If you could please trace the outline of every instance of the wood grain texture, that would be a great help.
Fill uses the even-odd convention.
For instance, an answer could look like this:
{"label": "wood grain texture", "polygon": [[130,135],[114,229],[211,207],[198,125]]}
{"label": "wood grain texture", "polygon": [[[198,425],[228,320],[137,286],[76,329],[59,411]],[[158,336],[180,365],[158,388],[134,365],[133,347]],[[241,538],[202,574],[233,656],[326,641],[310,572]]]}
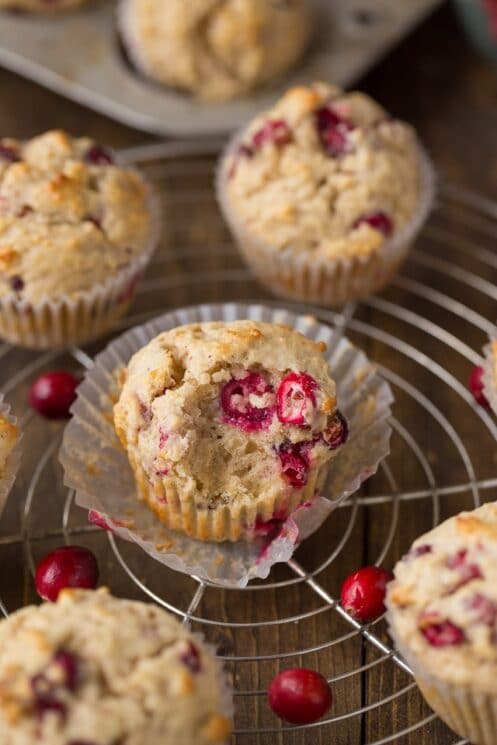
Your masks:
{"label": "wood grain texture", "polygon": [[[395,415],[427,458],[421,461],[399,431],[395,434],[388,464],[396,482],[394,488],[383,471],[360,491],[361,498],[385,496],[385,500],[358,509],[355,519],[352,504],[339,509],[321,530],[298,550],[296,559],[309,571],[323,563],[352,524],[350,535],[336,561],[319,575],[319,583],[333,598],[338,596],[342,579],[358,565],[379,560],[390,567],[417,535],[431,526],[436,497],[400,502],[397,513],[389,494],[427,490],[431,478],[442,488],[471,482],[468,459],[478,479],[491,479],[497,472],[495,444],[474,409],[437,376],[438,364],[463,385],[471,366],[452,341],[452,337],[479,351],[485,336],[472,323],[412,292],[414,282],[434,286],[489,319],[497,315],[494,301],[412,257],[401,279],[376,301],[359,305],[347,334],[373,358],[411,387],[395,385]],[[393,736],[392,743],[452,745],[457,739],[442,723],[434,721],[407,737],[393,735],[430,714],[414,686],[395,700],[372,706],[412,682],[387,659],[353,676],[346,673],[380,659],[380,653],[355,635],[330,645],[350,633],[350,627],[307,586],[302,583],[272,590],[224,591],[207,586],[193,615],[217,621],[213,626],[193,620],[192,627],[203,632],[226,657],[264,656],[262,663],[243,660],[226,664],[238,691],[257,690],[261,694],[237,697],[237,728],[250,730],[279,725],[267,707],[264,690],[272,676],[283,667],[304,664],[334,677],[334,723],[313,730],[239,736],[236,745],[362,745]],[[442,8],[360,84],[396,115],[411,120],[418,128],[443,177],[493,197],[497,194],[496,124],[497,73],[476,57],[461,35],[449,7]],[[187,159],[170,165],[152,164],[146,170],[161,189],[167,218],[160,254],[149,271],[133,312],[135,318],[193,302],[269,298],[243,270],[218,214],[211,191],[213,162],[203,159]],[[67,496],[56,454],[61,426],[32,418],[25,429],[25,462],[0,527],[0,596],[11,611],[35,599],[29,566],[44,553],[61,542],[62,515]],[[4,71],[0,71],[0,133],[25,138],[50,127],[61,127],[119,147],[142,143],[145,137]],[[447,206],[432,219],[418,246],[426,255],[448,260],[497,284],[497,274],[474,264],[472,257],[448,244],[446,236],[457,234],[463,241],[481,237],[480,245],[494,250],[485,227],[462,226],[460,208]],[[161,568],[132,545],[120,543],[118,548],[127,566],[149,590],[185,612],[198,586],[194,580]],[[143,599],[144,594],[123,569],[104,534],[88,529],[83,513],[74,506],[69,510],[68,537],[93,549],[99,557],[102,579],[116,594]],[[38,358],[32,352],[8,351],[0,360],[0,388]],[[473,494],[469,488],[439,499],[440,517],[472,505]],[[24,411],[32,370],[8,395],[18,413]],[[443,421],[436,421],[424,402],[431,402],[460,437],[467,454],[466,463]],[[77,368],[70,356],[48,357],[38,369]],[[449,334],[438,339],[415,323],[415,315],[427,318]],[[415,359],[387,340],[399,337],[423,355]],[[281,566],[271,576],[272,581],[292,578],[291,570]],[[268,624],[264,623],[305,613],[306,618],[298,622]],[[414,314],[403,319],[391,309],[394,304]],[[33,485],[33,470],[45,453],[46,459]],[[382,622],[373,631],[388,643]],[[233,622],[251,622],[248,628],[229,627]],[[497,498],[497,490],[486,490],[481,497]],[[26,518],[22,515],[27,498],[33,500]],[[87,350],[93,355],[105,342],[98,342]],[[370,707],[362,716],[350,716],[356,709]],[[374,338],[374,329],[380,329],[384,338]],[[53,452],[45,450],[54,441]]]}

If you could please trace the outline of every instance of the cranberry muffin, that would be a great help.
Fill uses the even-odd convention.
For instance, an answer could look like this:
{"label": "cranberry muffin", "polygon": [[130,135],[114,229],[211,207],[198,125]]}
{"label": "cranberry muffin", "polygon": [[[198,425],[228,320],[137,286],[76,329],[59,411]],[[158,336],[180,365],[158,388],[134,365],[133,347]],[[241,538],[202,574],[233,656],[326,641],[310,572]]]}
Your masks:
{"label": "cranberry muffin", "polygon": [[0,622],[0,740],[11,745],[27,745],[35,742],[41,745],[163,745],[168,742],[177,745],[224,745],[230,736],[231,724],[224,712],[231,708],[219,665],[207,648],[172,616],[155,606],[114,598],[105,591],[64,590],[55,603],[26,607]]}
{"label": "cranberry muffin", "polygon": [[137,172],[116,165],[112,153],[88,138],[73,138],[61,131],[51,131],[24,143],[9,139],[0,140],[0,335],[11,342],[36,348],[62,346],[86,341],[108,330],[130,305],[139,276],[149,259],[157,237],[157,220],[156,209],[148,186]]}
{"label": "cranberry muffin", "polygon": [[0,0],[0,8],[19,10],[34,12],[53,13],[78,7],[89,2],[89,0]]}
{"label": "cranberry muffin", "polygon": [[430,706],[459,734],[477,745],[494,745],[497,723],[497,503],[489,503],[471,512],[465,512],[453,517],[415,541],[411,549],[395,567],[395,578],[389,587],[387,596],[388,618],[392,635],[399,650],[413,670],[419,686]]}
{"label": "cranberry muffin", "polygon": [[497,414],[497,331],[484,350],[483,375],[482,377],[484,394],[491,407],[495,414]]}
{"label": "cranberry muffin", "polygon": [[336,387],[323,354],[323,346],[284,325],[247,321],[190,324],[159,335],[132,357],[123,378],[120,396],[114,410],[115,429],[129,457],[140,495],[164,524],[200,540],[219,541],[253,537],[260,525],[285,518],[322,488],[331,460],[347,436],[347,423],[337,408]]}
{"label": "cranberry muffin", "polygon": [[426,217],[433,198],[433,182],[430,165],[412,129],[408,124],[391,118],[381,106],[365,95],[357,92],[345,93],[338,88],[323,84],[290,89],[274,107],[257,117],[229,145],[221,160],[217,182],[220,205],[244,258],[262,283],[278,294],[334,306],[381,289],[401,264],[416,233]]}
{"label": "cranberry muffin", "polygon": [[309,0],[289,0],[285,2],[267,2],[260,0],[198,0],[191,2],[180,0],[121,0],[119,14],[121,31],[129,55],[136,67],[146,75],[159,82],[191,93],[205,100],[222,101],[247,92],[256,87],[278,78],[300,58],[309,40],[311,29],[311,14]]}

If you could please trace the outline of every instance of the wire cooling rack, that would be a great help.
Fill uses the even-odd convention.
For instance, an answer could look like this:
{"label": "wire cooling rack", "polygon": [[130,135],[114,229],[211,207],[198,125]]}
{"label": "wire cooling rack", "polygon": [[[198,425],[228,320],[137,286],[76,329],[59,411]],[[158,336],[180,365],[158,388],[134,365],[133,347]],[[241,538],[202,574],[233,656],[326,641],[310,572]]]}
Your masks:
{"label": "wire cooling rack", "polygon": [[[339,312],[287,303],[293,309],[310,313],[347,335],[373,358],[395,392],[392,452],[372,479],[337,511],[315,535],[306,541],[288,565],[276,567],[267,581],[254,583],[245,590],[226,590],[168,570],[134,547],[88,525],[84,512],[75,506],[72,493],[64,488],[57,456],[63,426],[44,422],[26,408],[26,394],[32,380],[44,370],[63,367],[84,370],[105,341],[88,348],[40,355],[1,345],[0,387],[21,417],[25,432],[23,464],[1,525],[0,550],[2,571],[1,608],[4,615],[34,599],[32,576],[37,558],[63,541],[88,545],[98,554],[103,581],[117,594],[154,601],[217,644],[235,688],[236,745],[340,743],[379,745],[386,743],[463,744],[423,703],[407,666],[393,652],[382,619],[363,629],[335,603],[343,577],[360,564],[377,562],[391,567],[417,535],[457,511],[497,497],[496,420],[475,404],[465,382],[495,321],[497,293],[497,205],[449,185],[441,185],[439,203],[404,270],[383,295],[349,305]],[[257,300],[282,305],[263,292],[240,262],[216,206],[211,188],[217,143],[192,142],[147,146],[123,152],[125,160],[141,165],[163,195],[166,220],[162,244],[140,288],[137,303],[121,328],[142,322],[170,307],[219,300]],[[286,727],[269,711],[264,694],[268,683],[280,669],[298,665],[317,668],[328,677],[334,692],[334,707],[325,719],[308,727]]]}

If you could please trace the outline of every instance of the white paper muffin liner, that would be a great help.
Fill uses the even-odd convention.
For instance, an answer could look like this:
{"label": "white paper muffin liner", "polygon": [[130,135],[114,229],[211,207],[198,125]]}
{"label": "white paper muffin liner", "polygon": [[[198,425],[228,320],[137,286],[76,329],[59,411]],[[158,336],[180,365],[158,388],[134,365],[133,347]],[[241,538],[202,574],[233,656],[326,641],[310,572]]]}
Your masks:
{"label": "white paper muffin liner", "polygon": [[[381,460],[388,454],[391,429],[388,419],[393,398],[389,385],[383,381],[365,355],[329,327],[319,324],[311,316],[298,316],[286,311],[256,305],[220,304],[196,306],[168,313],[117,338],[96,359],[78,390],[78,397],[72,408],[73,416],[65,431],[60,457],[65,473],[65,484],[75,489],[77,504],[95,512],[99,523],[109,528],[117,535],[138,544],[152,557],[173,569],[227,586],[245,586],[251,579],[267,577],[274,563],[288,561],[299,543],[318,528],[336,505],[359,488],[360,484],[376,471]],[[215,543],[195,540],[162,525],[147,506],[137,500],[137,490],[129,462],[113,428],[111,409],[117,393],[116,372],[125,366],[132,355],[160,333],[184,324],[213,321],[232,321],[241,319],[285,323],[317,341],[325,341],[328,350],[325,354],[337,384],[339,405],[349,424],[349,439],[333,460],[323,493],[294,511],[283,524],[277,537],[247,541]]]}
{"label": "white paper muffin liner", "polygon": [[495,333],[483,350],[484,356],[482,365],[483,369],[482,381],[483,383],[483,391],[486,398],[495,414],[497,414],[497,328]]}
{"label": "white paper muffin liner", "polygon": [[[15,480],[20,465],[21,457],[21,452],[20,441],[22,436],[20,432],[16,443],[8,458],[5,470],[0,478],[0,517],[7,503],[8,496]],[[2,394],[0,394],[0,416],[12,424],[18,426],[16,418],[11,415],[10,408],[5,402]]]}
{"label": "white paper muffin liner", "polygon": [[144,182],[148,191],[147,199],[152,221],[150,238],[147,244],[129,264],[103,283],[95,285],[91,290],[82,291],[75,295],[65,295],[53,300],[46,298],[37,303],[19,299],[13,293],[0,299],[0,337],[15,345],[35,349],[64,348],[93,340],[109,331],[127,311],[135,295],[137,286],[156,247],[160,235],[161,225],[161,217],[158,199],[150,186],[140,173],[140,177]]}
{"label": "white paper muffin liner", "polygon": [[389,632],[398,651],[405,660],[413,672],[415,679],[426,702],[444,722],[460,736],[465,738],[473,745],[495,745],[497,741],[497,694],[493,695],[473,690],[469,687],[452,684],[445,681],[426,670],[421,659],[412,653],[406,644],[402,642],[396,632],[394,621],[395,611],[389,609],[386,618],[389,625]]}
{"label": "white paper muffin liner", "polygon": [[421,144],[417,143],[421,176],[421,187],[418,207],[410,222],[389,239],[377,250],[368,255],[358,255],[351,257],[326,258],[304,251],[277,248],[263,241],[251,232],[232,208],[228,195],[226,167],[231,154],[236,152],[245,130],[236,134],[229,142],[219,162],[216,178],[216,192],[219,205],[243,258],[263,286],[279,296],[332,307],[340,306],[349,301],[366,297],[383,289],[397,272],[407,256],[410,248],[432,209],[435,196],[435,173],[429,157]]}

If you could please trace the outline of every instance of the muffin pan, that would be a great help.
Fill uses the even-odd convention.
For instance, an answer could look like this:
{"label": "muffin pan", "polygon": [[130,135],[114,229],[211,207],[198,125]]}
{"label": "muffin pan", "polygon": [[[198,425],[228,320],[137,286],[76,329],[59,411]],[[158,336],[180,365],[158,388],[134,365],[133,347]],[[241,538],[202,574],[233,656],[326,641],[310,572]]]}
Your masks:
{"label": "muffin pan", "polygon": [[330,79],[343,86],[350,85],[417,23],[439,4],[442,0],[377,0],[373,5],[365,0],[314,0],[317,18],[315,39],[299,70],[282,80],[279,84],[248,97],[220,104],[205,104],[186,95],[145,80],[131,68],[122,50],[116,27],[114,0],[101,0],[93,5],[71,12],[48,18],[33,15],[4,12],[0,17],[0,64],[65,96],[86,105],[123,123],[154,134],[190,136],[221,134],[232,130],[267,106],[291,84],[314,79]]}

